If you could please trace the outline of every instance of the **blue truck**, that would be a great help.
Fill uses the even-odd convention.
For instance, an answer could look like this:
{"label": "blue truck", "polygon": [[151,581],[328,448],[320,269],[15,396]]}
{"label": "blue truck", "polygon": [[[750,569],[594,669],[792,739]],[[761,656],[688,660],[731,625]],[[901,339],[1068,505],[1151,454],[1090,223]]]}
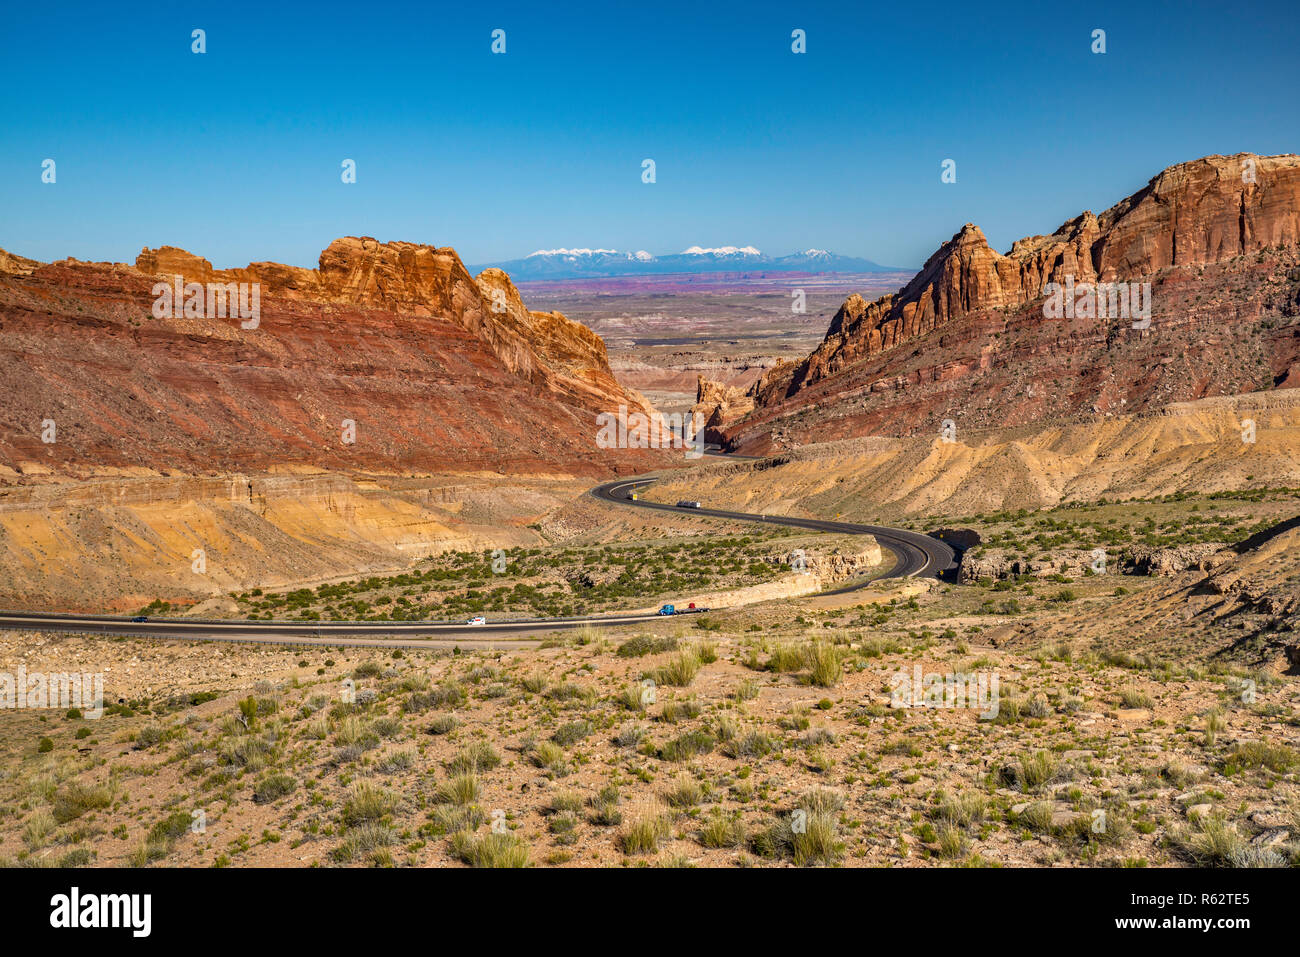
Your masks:
{"label": "blue truck", "polygon": [[656,614],[663,616],[668,616],[682,614],[686,614],[709,611],[709,608],[697,608],[695,602],[690,602],[686,608],[678,610],[673,604],[664,604]]}

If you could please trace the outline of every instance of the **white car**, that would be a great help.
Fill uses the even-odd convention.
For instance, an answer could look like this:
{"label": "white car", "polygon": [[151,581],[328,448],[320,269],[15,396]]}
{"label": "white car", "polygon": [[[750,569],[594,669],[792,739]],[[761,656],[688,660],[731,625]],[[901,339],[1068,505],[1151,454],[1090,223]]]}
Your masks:
{"label": "white car", "polygon": [[482,616],[475,616],[467,621],[466,624],[470,626],[481,626],[486,624],[486,619]]}

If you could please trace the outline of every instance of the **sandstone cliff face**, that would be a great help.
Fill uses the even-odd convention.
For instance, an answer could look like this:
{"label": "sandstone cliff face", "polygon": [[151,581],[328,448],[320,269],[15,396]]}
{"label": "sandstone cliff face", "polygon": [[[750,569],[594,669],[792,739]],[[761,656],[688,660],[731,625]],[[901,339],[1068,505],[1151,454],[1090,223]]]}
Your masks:
{"label": "sandstone cliff face", "polygon": [[649,412],[643,397],[621,388],[610,370],[604,342],[594,332],[559,313],[530,312],[506,273],[498,269],[486,270],[476,279],[469,274],[453,249],[402,242],[381,243],[371,238],[346,237],[335,240],[321,253],[318,271],[261,262],[239,270],[214,271],[208,261],[173,247],[142,251],[136,262],[137,269],[156,275],[180,275],[197,282],[259,281],[267,293],[289,299],[368,306],[403,315],[450,318],[486,342],[510,372],[598,411],[616,410],[620,402]]}
{"label": "sandstone cliff face", "polygon": [[697,378],[697,399],[690,412],[701,416],[706,430],[706,441],[713,442],[722,427],[753,410],[755,403],[753,397],[740,388],[711,380],[700,374]]}
{"label": "sandstone cliff face", "polygon": [[[505,271],[491,267],[478,275],[476,282],[488,306],[487,321],[481,324],[484,336],[500,343],[511,342],[507,352],[518,355],[520,346],[528,347],[541,361],[541,367],[555,374],[549,383],[551,387],[569,393],[574,400],[601,410],[616,411],[620,402],[628,405],[630,411],[650,412],[653,408],[638,391],[620,386],[610,367],[605,343],[595,332],[557,312],[535,312],[527,309]],[[524,361],[532,370],[537,364]]]}
{"label": "sandstone cliff face", "polygon": [[[834,318],[821,345],[802,362],[773,368],[749,391],[760,411],[726,435],[730,443],[753,449],[782,444],[770,434],[782,428],[773,421],[801,407],[905,389],[910,385],[945,381],[981,373],[1011,358],[1018,345],[1031,357],[1063,348],[1069,352],[1096,342],[1108,349],[1117,338],[1134,338],[1113,317],[1091,318],[1075,327],[1059,322],[1047,329],[1041,308],[1047,283],[1133,282],[1152,281],[1169,285],[1153,292],[1153,324],[1158,327],[1189,318],[1189,302],[1236,297],[1231,308],[1247,312],[1243,317],[1219,310],[1220,325],[1237,318],[1257,318],[1271,307],[1284,314],[1300,305],[1292,289],[1239,289],[1242,270],[1219,268],[1246,258],[1267,257],[1271,281],[1295,264],[1300,241],[1300,156],[1214,156],[1168,168],[1142,190],[1095,217],[1090,211],[1065,223],[1051,235],[1023,238],[1004,256],[991,249],[979,228],[969,223],[940,248],[902,291],[870,302],[857,295],[848,298]],[[1207,365],[1166,398],[1191,399],[1227,391],[1244,391],[1242,381],[1210,389],[1215,372]],[[1292,335],[1270,335],[1270,360],[1279,384],[1292,372],[1298,350]],[[926,368],[916,358],[920,350],[958,346]],[[873,417],[892,426],[907,416],[885,414]],[[839,429],[827,437],[863,434]],[[1259,270],[1247,279],[1259,286]],[[1061,405],[1052,412],[1079,412]],[[1012,341],[989,341],[1010,334]],[[900,348],[916,340],[916,350]]]}
{"label": "sandstone cliff face", "polygon": [[[596,449],[595,415],[625,405],[645,409],[644,398],[618,386],[599,337],[560,314],[529,312],[506,275],[492,270],[475,280],[451,249],[350,237],[331,242],[315,270],[265,263],[215,271],[207,260],[171,246],[144,250],[134,266],[66,262],[42,265],[15,257],[0,258],[0,362],[6,395],[0,413],[0,466],[23,472],[107,467],[204,472],[294,464],[368,470],[470,470],[605,473],[654,466],[651,453]],[[176,276],[197,283],[256,282],[261,286],[261,319],[256,329],[242,329],[239,318],[153,318],[153,284]],[[42,442],[42,421],[56,422],[57,441]],[[355,422],[356,442],[343,440],[343,420]]]}
{"label": "sandstone cliff face", "polygon": [[37,261],[14,255],[0,249],[0,274],[28,275],[41,264]]}
{"label": "sandstone cliff face", "polygon": [[867,574],[883,562],[883,552],[873,536],[861,536],[861,543],[855,542],[852,548],[811,549],[776,553],[765,558],[768,563],[779,567],[800,569],[817,576],[824,582],[837,583]]}

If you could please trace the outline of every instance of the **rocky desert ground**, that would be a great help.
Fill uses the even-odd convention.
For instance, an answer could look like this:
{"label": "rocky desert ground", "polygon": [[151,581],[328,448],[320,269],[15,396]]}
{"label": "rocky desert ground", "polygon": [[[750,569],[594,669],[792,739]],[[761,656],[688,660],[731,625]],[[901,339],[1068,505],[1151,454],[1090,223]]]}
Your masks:
{"label": "rocky desert ground", "polygon": [[[850,552],[852,537],[757,534],[751,525],[680,514],[650,525],[640,512],[579,496],[551,508],[532,531],[568,544],[511,552],[523,589],[501,594],[498,610],[569,611],[534,604],[552,588],[586,587],[615,606],[652,591],[657,575],[702,573],[695,586],[741,587],[741,600],[701,616],[635,627],[528,633],[512,640],[431,642],[424,648],[297,647],[5,633],[0,658],[26,671],[103,673],[106,713],[30,709],[0,714],[0,861],[24,865],[574,866],[1285,866],[1300,863],[1300,727],[1296,489],[1266,481],[1287,478],[1294,407],[1282,393],[1248,400],[1262,415],[1257,447],[1243,454],[1212,429],[1239,411],[1230,403],[1107,424],[1095,435],[1015,438],[1058,467],[1034,484],[999,483],[1040,499],[934,496],[929,507],[889,511],[897,492],[872,481],[874,456],[915,461],[924,449],[826,446],[781,459],[703,464],[653,493],[670,499],[686,489],[716,505],[752,508],[761,488],[785,493],[765,507],[979,532],[955,581],[886,580],[843,595],[764,591],[792,547],[804,545],[828,585],[863,568],[829,559]],[[455,554],[423,559],[412,572],[231,596],[232,616],[426,616],[424,582],[467,612]],[[1165,484],[1197,463],[1251,489],[1198,491]],[[1011,439],[988,436],[989,446],[952,451],[994,470]],[[1147,450],[1120,460],[1109,447]]]}
{"label": "rocky desert ground", "polygon": [[[1151,638],[1119,645],[1095,637],[1105,620],[1151,619],[1133,603],[1168,603],[1174,589],[1196,591],[1201,571],[1163,577],[1095,576],[1066,585],[894,583],[838,598],[779,600],[647,628],[538,634],[513,646],[395,650],[261,647],[7,633],[0,653],[29,670],[102,670],[110,705],[103,717],[30,711],[5,714],[0,754],[0,860],[25,865],[93,865],[670,866],[1282,866],[1298,862],[1300,719],[1295,681],[1275,665],[1249,666]],[[996,680],[996,710],[973,695],[978,675]],[[1200,623],[1231,632],[1233,615],[1225,612]],[[955,707],[921,707],[922,694],[945,696]],[[969,700],[953,689],[953,675],[971,675]],[[1009,594],[1027,607],[1008,614]]]}

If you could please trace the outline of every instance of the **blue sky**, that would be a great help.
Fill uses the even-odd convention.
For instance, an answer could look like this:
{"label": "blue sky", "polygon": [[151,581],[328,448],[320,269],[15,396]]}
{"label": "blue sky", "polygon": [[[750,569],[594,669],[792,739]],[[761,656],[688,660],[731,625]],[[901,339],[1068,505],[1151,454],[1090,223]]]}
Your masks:
{"label": "blue sky", "polygon": [[[913,267],[968,220],[978,223],[998,250],[1023,235],[1047,232],[1086,207],[1098,211],[1140,187],[1164,166],[1212,153],[1300,151],[1300,7],[1295,3],[1222,3],[950,4],[654,3],[637,4],[242,4],[8,4],[0,36],[0,247],[30,257],[132,261],[142,246],[179,245],[228,267],[268,259],[309,267],[332,237],[358,234],[454,246],[469,264],[520,257],[539,248],[588,246],[670,253],[692,245],[753,245],[777,255],[812,246]],[[492,29],[506,29],[507,54],[490,53]],[[192,29],[206,29],[207,53],[190,53]],[[1092,29],[1106,29],[1107,53],[1090,52]],[[794,28],[807,30],[807,54],[789,50]],[[44,158],[57,161],[57,183],[40,183]],[[357,183],[339,181],[344,158],[357,161]],[[941,162],[957,161],[957,183],[940,183]],[[656,160],[657,183],[640,181],[644,158]]]}

